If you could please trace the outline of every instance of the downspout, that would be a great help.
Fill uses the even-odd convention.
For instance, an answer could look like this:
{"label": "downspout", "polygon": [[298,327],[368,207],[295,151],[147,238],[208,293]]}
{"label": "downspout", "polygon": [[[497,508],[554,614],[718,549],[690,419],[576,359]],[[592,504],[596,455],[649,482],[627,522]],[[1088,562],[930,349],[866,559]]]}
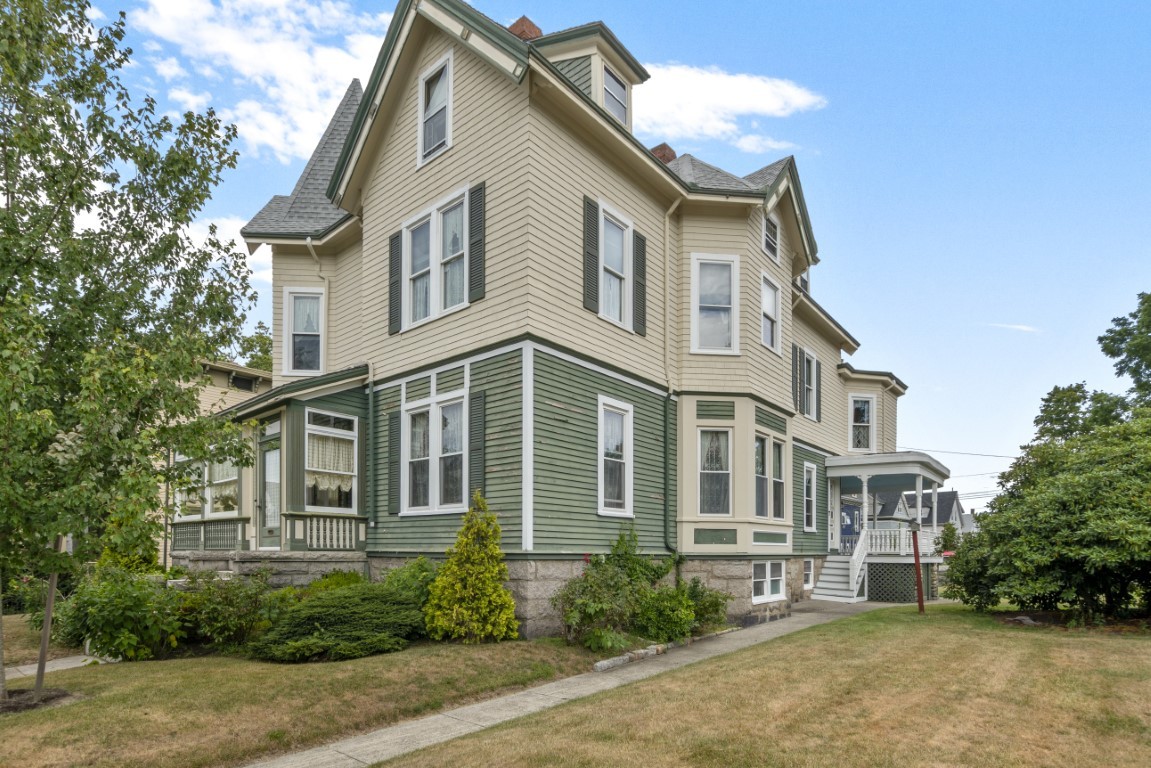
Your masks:
{"label": "downspout", "polygon": [[668,415],[672,394],[672,384],[670,366],[670,315],[671,281],[673,264],[678,264],[678,259],[673,260],[669,252],[670,246],[670,219],[681,203],[683,198],[677,198],[665,214],[663,226],[663,252],[666,263],[664,281],[663,322],[663,333],[664,341],[663,360],[665,373],[666,391],[663,406],[663,474],[664,540],[665,548],[673,554],[677,554],[677,548],[672,543],[669,531],[670,514],[671,510],[669,501],[670,491],[670,470]]}
{"label": "downspout", "polygon": [[[313,238],[308,236],[305,242],[308,250],[315,263],[317,272],[317,276],[324,284],[324,299],[323,303],[324,313],[321,326],[325,336],[329,328],[328,323],[329,302],[330,296],[329,285],[329,279],[323,274],[320,260],[313,246]],[[324,363],[326,363],[327,344],[321,341],[324,351]]]}
{"label": "downspout", "polygon": [[[368,404],[367,418],[366,465],[366,484],[365,505],[368,521],[366,528],[366,533],[376,525],[377,516],[375,506],[376,495],[375,480],[376,450],[376,419],[374,375],[374,364],[368,360],[367,386]],[[370,566],[365,557],[364,576],[371,581]],[[365,552],[367,544],[365,540]]]}

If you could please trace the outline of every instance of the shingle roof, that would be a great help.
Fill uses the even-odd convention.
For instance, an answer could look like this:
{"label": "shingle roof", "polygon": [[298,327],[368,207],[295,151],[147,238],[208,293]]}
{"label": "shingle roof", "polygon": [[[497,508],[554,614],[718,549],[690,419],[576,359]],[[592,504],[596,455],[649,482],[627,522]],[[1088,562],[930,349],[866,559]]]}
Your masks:
{"label": "shingle roof", "polygon": [[689,186],[698,189],[756,194],[764,191],[773,184],[787,164],[791,157],[786,157],[742,178],[738,177],[688,154],[683,154],[666,165]]}
{"label": "shingle roof", "polygon": [[297,238],[321,236],[349,217],[349,213],[332,204],[326,196],[326,190],[351,127],[362,96],[362,89],[358,80],[353,80],[290,195],[275,195],[240,231],[245,238],[264,236]]}
{"label": "shingle roof", "polygon": [[[941,491],[937,493],[940,511],[936,519],[937,525],[941,526],[949,522],[953,523],[958,528],[961,521],[952,519],[952,514],[958,501],[958,491]],[[921,522],[931,523],[932,494],[926,490],[922,495],[922,505],[923,515]],[[915,492],[905,493],[905,502],[913,516],[915,507]],[[962,504],[958,507],[962,510]]]}

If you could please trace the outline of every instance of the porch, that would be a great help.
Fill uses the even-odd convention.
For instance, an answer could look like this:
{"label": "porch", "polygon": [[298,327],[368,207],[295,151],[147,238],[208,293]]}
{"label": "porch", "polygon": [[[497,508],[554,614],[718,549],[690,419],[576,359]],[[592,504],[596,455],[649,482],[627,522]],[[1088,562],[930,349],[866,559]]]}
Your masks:
{"label": "porch", "polygon": [[[366,549],[367,516],[333,513],[292,512],[283,514],[281,524],[276,532],[279,536],[278,545],[258,547],[262,551],[327,552],[362,552]],[[225,552],[252,550],[251,522],[246,516],[220,519],[194,517],[174,519],[171,523],[171,550],[173,554],[195,551]]]}
{"label": "porch", "polygon": [[[950,476],[948,469],[934,458],[921,452],[896,452],[892,453],[829,457],[826,462],[827,475],[833,486],[829,515],[829,552],[812,595],[816,599],[851,602],[878,598],[870,587],[871,575],[882,576],[885,594],[905,594],[909,584],[913,587],[915,579],[915,551],[917,543],[920,562],[925,570],[925,583],[931,583],[930,575],[942,560],[937,544],[940,530],[933,519],[924,520],[923,505],[926,491],[937,497],[938,489]],[[889,492],[914,493],[913,525],[881,528],[876,495]],[[938,505],[930,504],[933,514]]]}

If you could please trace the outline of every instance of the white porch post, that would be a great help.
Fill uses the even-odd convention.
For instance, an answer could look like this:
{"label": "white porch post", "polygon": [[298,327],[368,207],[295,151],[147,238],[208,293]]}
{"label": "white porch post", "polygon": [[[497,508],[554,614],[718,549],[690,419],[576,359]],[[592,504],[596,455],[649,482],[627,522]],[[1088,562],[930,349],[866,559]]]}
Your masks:
{"label": "white porch post", "polygon": [[861,496],[862,500],[861,507],[861,516],[863,523],[860,531],[862,536],[862,529],[867,529],[867,520],[870,510],[868,486],[869,476],[865,475],[858,476],[862,484]]}
{"label": "white porch post", "polygon": [[938,533],[937,521],[938,499],[938,483],[933,482],[932,489],[932,529],[934,533]]}

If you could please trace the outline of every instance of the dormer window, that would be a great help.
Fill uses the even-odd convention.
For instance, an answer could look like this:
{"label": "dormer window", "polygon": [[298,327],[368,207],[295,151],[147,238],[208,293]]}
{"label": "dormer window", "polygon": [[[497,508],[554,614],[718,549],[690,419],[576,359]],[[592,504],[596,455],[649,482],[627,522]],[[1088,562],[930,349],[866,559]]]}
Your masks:
{"label": "dormer window", "polygon": [[771,216],[765,215],[763,222],[764,226],[763,237],[763,246],[765,251],[774,261],[779,262],[779,229],[778,224]]}
{"label": "dormer window", "polygon": [[605,65],[604,70],[604,88],[603,103],[605,108],[622,123],[626,125],[628,121],[628,89],[626,84]]}
{"label": "dormer window", "polygon": [[447,149],[451,143],[451,98],[452,94],[451,79],[452,59],[450,53],[421,76],[420,81],[420,145],[419,164],[424,163]]}

